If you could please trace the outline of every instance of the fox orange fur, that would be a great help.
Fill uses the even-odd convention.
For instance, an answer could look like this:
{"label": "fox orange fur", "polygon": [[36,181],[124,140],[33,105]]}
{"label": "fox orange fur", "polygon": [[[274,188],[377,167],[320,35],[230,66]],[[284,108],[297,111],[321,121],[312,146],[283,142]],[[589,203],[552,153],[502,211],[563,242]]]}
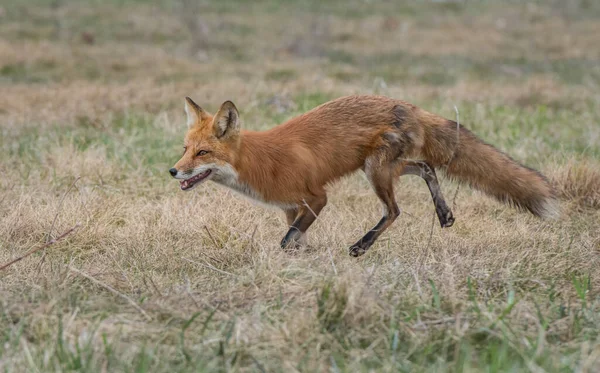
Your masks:
{"label": "fox orange fur", "polygon": [[267,131],[260,132],[241,130],[238,110],[231,101],[224,102],[215,116],[208,113],[186,96],[185,107],[189,129],[185,137],[183,157],[170,170],[171,175],[180,180],[181,190],[189,190],[208,179],[237,191],[253,199],[283,208],[290,228],[281,243],[282,247],[296,246],[327,203],[326,186],[341,177],[360,169],[364,171],[376,194],[384,205],[384,215],[378,223],[350,248],[350,254],[356,257],[363,254],[400,214],[394,195],[394,182],[400,175],[413,174],[423,177],[429,187],[442,227],[452,226],[454,219],[442,196],[434,170],[443,169],[450,176],[515,207],[526,210],[540,217],[551,217],[556,211],[553,190],[545,178],[537,171],[521,165],[502,152],[482,141],[463,126],[403,101],[381,96],[347,96],[328,102]]}

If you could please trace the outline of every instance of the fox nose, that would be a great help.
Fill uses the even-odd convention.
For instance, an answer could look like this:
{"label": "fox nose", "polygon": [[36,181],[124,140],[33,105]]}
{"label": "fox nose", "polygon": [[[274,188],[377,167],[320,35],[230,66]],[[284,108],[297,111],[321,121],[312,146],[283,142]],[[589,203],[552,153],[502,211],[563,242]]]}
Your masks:
{"label": "fox nose", "polygon": [[178,169],[172,168],[169,171],[169,172],[171,175],[171,176],[175,177],[178,171],[176,170]]}

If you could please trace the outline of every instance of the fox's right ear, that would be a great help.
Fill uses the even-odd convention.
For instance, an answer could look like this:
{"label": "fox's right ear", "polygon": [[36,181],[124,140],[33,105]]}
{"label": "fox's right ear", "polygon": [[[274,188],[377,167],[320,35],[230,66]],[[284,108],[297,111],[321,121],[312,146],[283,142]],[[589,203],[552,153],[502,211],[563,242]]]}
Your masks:
{"label": "fox's right ear", "polygon": [[207,115],[205,111],[189,97],[185,97],[185,110],[187,117],[187,125],[190,129],[193,125],[206,118]]}

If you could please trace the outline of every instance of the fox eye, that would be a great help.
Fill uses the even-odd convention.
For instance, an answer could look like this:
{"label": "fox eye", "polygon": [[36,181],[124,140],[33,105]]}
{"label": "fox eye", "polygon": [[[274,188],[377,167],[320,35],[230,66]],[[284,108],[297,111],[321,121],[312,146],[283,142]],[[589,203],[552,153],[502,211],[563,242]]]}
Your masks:
{"label": "fox eye", "polygon": [[184,146],[183,149],[183,154],[185,154],[187,150],[187,146]]}
{"label": "fox eye", "polygon": [[207,154],[209,152],[205,150],[200,150],[197,154],[196,156],[202,156]]}

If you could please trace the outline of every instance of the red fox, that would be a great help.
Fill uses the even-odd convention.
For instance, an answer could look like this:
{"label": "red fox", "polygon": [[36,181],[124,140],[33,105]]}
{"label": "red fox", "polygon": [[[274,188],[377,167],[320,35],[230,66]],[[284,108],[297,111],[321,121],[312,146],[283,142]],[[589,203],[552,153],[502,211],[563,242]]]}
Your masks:
{"label": "red fox", "polygon": [[327,203],[326,185],[361,168],[384,207],[384,214],[380,221],[349,249],[350,256],[363,255],[400,214],[394,195],[394,181],[402,175],[411,174],[421,176],[429,187],[441,226],[450,227],[455,220],[443,197],[434,169],[442,169],[451,177],[504,202],[543,218],[553,217],[558,212],[553,189],[543,175],[518,163],[505,154],[484,142],[463,126],[403,101],[381,96],[346,96],[323,104],[270,130],[260,132],[241,130],[238,110],[231,101],[224,102],[214,116],[204,110],[188,97],[184,100],[188,126],[182,158],[169,171],[173,177],[180,180],[180,188],[187,191],[208,180],[219,183],[251,198],[283,209],[290,229],[280,243],[283,248],[298,247],[305,233]]}

